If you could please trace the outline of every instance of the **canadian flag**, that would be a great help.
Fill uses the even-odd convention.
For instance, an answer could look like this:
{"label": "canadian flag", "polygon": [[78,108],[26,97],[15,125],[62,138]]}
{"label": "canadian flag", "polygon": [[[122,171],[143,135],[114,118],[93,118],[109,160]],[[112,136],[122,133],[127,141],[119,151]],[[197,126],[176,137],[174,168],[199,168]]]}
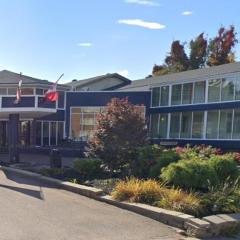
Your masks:
{"label": "canadian flag", "polygon": [[58,93],[56,87],[57,89],[57,84],[58,82],[64,74],[62,74],[56,82],[51,85],[45,94],[44,99],[44,101],[48,101],[53,102],[57,101],[58,97]]}
{"label": "canadian flag", "polygon": [[21,92],[22,78],[21,80],[22,73],[20,73],[19,81],[18,82],[18,86],[16,92],[16,98],[14,102],[14,104],[18,104],[21,100]]}

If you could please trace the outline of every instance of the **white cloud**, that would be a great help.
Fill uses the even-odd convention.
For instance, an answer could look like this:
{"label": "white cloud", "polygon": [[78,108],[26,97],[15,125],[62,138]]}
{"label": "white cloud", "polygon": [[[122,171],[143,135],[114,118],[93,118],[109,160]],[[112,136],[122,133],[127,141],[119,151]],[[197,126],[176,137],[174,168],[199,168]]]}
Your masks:
{"label": "white cloud", "polygon": [[78,43],[77,45],[81,47],[90,47],[94,44],[87,42],[83,43]]}
{"label": "white cloud", "polygon": [[125,77],[128,77],[129,73],[128,70],[124,69],[117,72],[117,73]]}
{"label": "white cloud", "polygon": [[190,11],[185,11],[181,13],[183,14],[181,15],[189,16],[187,15],[192,15],[194,13]]}
{"label": "white cloud", "polygon": [[159,3],[156,2],[151,0],[125,0],[126,3],[132,3],[141,5],[154,6],[159,6]]}
{"label": "white cloud", "polygon": [[153,29],[162,29],[166,28],[166,26],[156,22],[147,22],[140,19],[124,19],[122,20],[118,20],[118,23],[121,24],[133,25],[146,28]]}

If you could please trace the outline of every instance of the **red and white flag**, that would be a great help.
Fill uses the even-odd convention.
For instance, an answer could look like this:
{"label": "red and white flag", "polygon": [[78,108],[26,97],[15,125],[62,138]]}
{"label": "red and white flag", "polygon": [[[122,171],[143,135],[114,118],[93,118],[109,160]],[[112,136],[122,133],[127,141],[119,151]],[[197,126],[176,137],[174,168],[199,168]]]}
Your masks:
{"label": "red and white flag", "polygon": [[57,84],[60,79],[64,74],[62,74],[56,82],[51,85],[45,94],[44,99],[44,101],[48,101],[53,102],[57,101],[58,97],[58,93],[56,87],[57,89]]}
{"label": "red and white flag", "polygon": [[21,92],[22,78],[21,80],[22,73],[20,73],[19,81],[18,82],[18,86],[16,92],[16,98],[14,102],[14,104],[18,104],[21,100]]}

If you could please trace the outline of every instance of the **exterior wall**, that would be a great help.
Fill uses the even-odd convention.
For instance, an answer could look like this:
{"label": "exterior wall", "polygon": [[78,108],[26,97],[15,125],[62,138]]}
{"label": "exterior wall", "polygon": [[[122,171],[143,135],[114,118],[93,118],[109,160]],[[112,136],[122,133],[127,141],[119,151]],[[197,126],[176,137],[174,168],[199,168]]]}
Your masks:
{"label": "exterior wall", "polygon": [[108,78],[98,81],[87,84],[84,86],[76,87],[76,91],[82,91],[87,88],[88,88],[88,91],[98,91],[108,89],[112,87],[114,87],[121,84],[123,82],[120,79],[116,78]]}
{"label": "exterior wall", "polygon": [[67,137],[69,137],[70,125],[70,111],[71,107],[90,107],[105,106],[111,99],[115,97],[120,98],[128,97],[129,101],[133,104],[140,105],[145,105],[146,107],[146,116],[148,116],[148,111],[150,104],[150,92],[113,92],[107,91],[109,92],[67,92],[66,103],[66,111],[65,120],[66,118],[65,133]]}

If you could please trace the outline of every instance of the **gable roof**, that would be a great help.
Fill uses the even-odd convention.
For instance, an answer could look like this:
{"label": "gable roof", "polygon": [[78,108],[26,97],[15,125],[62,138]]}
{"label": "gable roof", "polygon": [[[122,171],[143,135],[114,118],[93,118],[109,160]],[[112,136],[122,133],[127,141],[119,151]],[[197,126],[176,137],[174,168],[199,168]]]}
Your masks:
{"label": "gable roof", "polygon": [[120,79],[123,83],[128,84],[132,83],[131,82],[130,80],[117,73],[111,73],[113,74],[108,73],[108,74],[98,76],[86,79],[80,80],[75,80],[75,78],[72,82],[66,83],[67,86],[71,86],[72,88],[79,87],[83,87],[88,85],[88,84],[103,80],[103,79],[112,78],[116,78]]}
{"label": "gable roof", "polygon": [[209,78],[209,77],[231,73],[240,72],[240,62],[236,62],[236,63],[225,64],[217,66],[203,68],[194,70],[190,70],[182,72],[176,73],[172,73],[160,76],[144,78],[144,79],[132,81],[129,85],[123,87],[119,90],[129,90],[134,88],[143,87],[151,86],[157,84],[174,83],[180,82],[186,80],[196,79],[200,79]]}
{"label": "gable roof", "polygon": [[[12,84],[17,85],[19,81],[19,79],[20,75],[21,74],[6,70],[2,70],[1,72],[0,70],[0,85],[10,85]],[[44,80],[36,78],[31,77],[26,75],[21,75],[22,83],[24,85],[46,85],[48,86],[53,84],[54,83],[47,80]],[[66,86],[59,84],[57,85],[66,88]]]}

